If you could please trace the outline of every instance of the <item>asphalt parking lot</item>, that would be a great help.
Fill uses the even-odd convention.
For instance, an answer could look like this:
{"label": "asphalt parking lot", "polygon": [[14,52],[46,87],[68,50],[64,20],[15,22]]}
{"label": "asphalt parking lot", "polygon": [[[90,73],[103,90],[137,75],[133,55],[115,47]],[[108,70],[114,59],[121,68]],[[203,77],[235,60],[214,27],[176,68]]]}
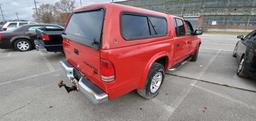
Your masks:
{"label": "asphalt parking lot", "polygon": [[256,80],[239,78],[235,74],[237,66],[234,58],[232,58],[232,51],[236,42],[236,37],[233,35],[220,35],[206,34],[202,36],[202,45],[200,51],[198,62],[189,62],[174,71],[169,71],[159,95],[155,98],[151,100],[145,100],[139,96],[134,91],[117,99],[100,105],[95,105],[90,102],[81,93],[77,92],[67,94],[63,88],[61,90],[56,86],[58,81],[66,78],[60,68],[59,61],[64,59],[63,54],[59,53],[49,53],[43,54],[34,50],[29,52],[18,52],[11,50],[0,50],[0,120],[3,121],[207,121],[252,121],[256,119]]}

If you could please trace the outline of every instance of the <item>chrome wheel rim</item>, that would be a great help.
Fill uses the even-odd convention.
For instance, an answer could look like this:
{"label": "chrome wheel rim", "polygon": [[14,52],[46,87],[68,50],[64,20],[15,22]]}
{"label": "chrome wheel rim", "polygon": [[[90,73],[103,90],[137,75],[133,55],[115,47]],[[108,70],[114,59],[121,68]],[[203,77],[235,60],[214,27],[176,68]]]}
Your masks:
{"label": "chrome wheel rim", "polygon": [[242,70],[244,61],[244,57],[239,64],[238,68],[238,72],[239,74]]}
{"label": "chrome wheel rim", "polygon": [[151,82],[150,89],[151,93],[153,93],[157,92],[160,87],[161,84],[163,79],[163,74],[161,72],[157,72],[153,77]]}
{"label": "chrome wheel rim", "polygon": [[24,51],[28,50],[30,46],[28,42],[26,41],[19,41],[17,44],[17,48],[20,50]]}

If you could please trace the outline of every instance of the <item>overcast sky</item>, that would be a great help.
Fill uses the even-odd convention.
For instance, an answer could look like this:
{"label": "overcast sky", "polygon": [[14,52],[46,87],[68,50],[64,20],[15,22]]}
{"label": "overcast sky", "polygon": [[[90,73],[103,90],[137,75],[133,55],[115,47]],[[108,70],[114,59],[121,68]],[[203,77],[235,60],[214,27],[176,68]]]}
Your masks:
{"label": "overcast sky", "polygon": [[[6,20],[15,19],[17,18],[16,15],[17,12],[19,19],[22,19],[29,20],[33,19],[32,16],[34,5],[34,0],[0,0],[0,3],[3,11],[4,17]],[[104,3],[111,2],[111,0],[81,0],[82,4],[84,5],[100,3]],[[59,0],[36,0],[38,3],[38,7],[41,4],[45,3],[54,4],[54,3]],[[75,0],[75,5],[76,7],[80,7],[80,0]],[[0,19],[2,22],[2,17],[0,13]],[[124,1],[122,0],[113,0],[116,1]]]}

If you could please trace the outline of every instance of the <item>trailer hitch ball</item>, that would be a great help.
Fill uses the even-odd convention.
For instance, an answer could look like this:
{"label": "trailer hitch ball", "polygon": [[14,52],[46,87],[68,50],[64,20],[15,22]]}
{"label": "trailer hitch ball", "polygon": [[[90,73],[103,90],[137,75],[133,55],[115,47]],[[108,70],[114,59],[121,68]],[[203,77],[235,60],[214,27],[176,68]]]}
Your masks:
{"label": "trailer hitch ball", "polygon": [[67,92],[68,93],[72,91],[79,91],[77,89],[77,85],[72,82],[72,85],[71,86],[67,86],[62,79],[60,82],[59,80],[58,86],[59,88],[64,87]]}

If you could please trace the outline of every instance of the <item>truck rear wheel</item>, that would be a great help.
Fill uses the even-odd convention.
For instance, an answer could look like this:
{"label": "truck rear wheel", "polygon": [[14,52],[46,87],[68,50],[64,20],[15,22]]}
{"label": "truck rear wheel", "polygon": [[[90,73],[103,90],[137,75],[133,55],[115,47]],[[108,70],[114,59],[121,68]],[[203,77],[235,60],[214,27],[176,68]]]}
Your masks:
{"label": "truck rear wheel", "polygon": [[148,74],[148,75],[144,89],[140,90],[137,90],[137,93],[141,96],[146,99],[150,99],[153,98],[158,95],[160,88],[164,80],[165,75],[164,70],[164,69],[163,65],[162,65],[158,63],[153,63],[151,68]]}

